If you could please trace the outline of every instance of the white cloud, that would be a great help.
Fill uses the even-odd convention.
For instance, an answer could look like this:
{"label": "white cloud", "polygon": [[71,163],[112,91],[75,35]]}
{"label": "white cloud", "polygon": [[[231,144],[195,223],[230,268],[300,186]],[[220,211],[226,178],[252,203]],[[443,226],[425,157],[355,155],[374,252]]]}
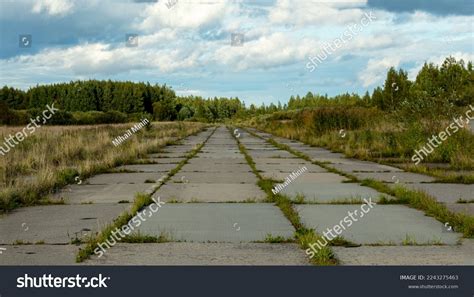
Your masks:
{"label": "white cloud", "polygon": [[32,11],[34,13],[42,13],[43,11],[49,14],[50,15],[54,15],[63,16],[68,14],[73,11],[74,5],[74,1],[72,0],[36,0],[33,6]]}
{"label": "white cloud", "polygon": [[305,59],[305,57],[313,51],[316,45],[315,41],[310,39],[296,40],[291,39],[286,35],[282,33],[274,33],[267,36],[262,36],[258,39],[245,42],[243,46],[239,47],[235,47],[228,45],[220,47],[216,50],[213,58],[215,62],[240,70],[251,68],[266,68],[278,66]]}
{"label": "white cloud", "polygon": [[217,2],[208,2],[210,3],[195,1],[181,2],[179,0],[172,6],[168,6],[166,1],[159,1],[159,2],[147,5],[147,6],[142,15],[143,20],[138,24],[138,28],[148,32],[162,28],[162,26],[176,28],[197,28],[217,21],[221,19],[227,14],[231,12],[234,8],[230,1],[226,0]]}
{"label": "white cloud", "polygon": [[196,66],[199,52],[188,52],[181,50],[157,49],[156,45],[165,40],[166,36],[160,38],[156,35],[142,38],[145,46],[139,41],[139,47],[128,47],[122,46],[113,48],[110,44],[96,43],[88,43],[67,48],[46,49],[34,55],[25,55],[19,56],[6,60],[0,60],[0,67],[6,72],[29,67],[39,69],[41,73],[48,74],[59,73],[92,76],[103,74],[112,75],[120,73],[128,72],[139,69],[153,69],[163,72],[168,72]]}
{"label": "white cloud", "polygon": [[374,84],[382,82],[385,78],[387,71],[390,67],[398,67],[401,58],[394,56],[390,57],[386,57],[381,59],[371,59],[368,61],[366,69],[359,73],[358,78],[362,83],[364,87],[372,86]]}
{"label": "white cloud", "polygon": [[275,6],[270,9],[269,14],[269,19],[272,23],[283,24],[315,25],[334,24],[344,24],[359,21],[364,14],[363,10],[357,8],[366,4],[367,0],[350,0],[342,2],[338,1],[332,1],[328,0],[324,1],[302,1],[278,0]]}

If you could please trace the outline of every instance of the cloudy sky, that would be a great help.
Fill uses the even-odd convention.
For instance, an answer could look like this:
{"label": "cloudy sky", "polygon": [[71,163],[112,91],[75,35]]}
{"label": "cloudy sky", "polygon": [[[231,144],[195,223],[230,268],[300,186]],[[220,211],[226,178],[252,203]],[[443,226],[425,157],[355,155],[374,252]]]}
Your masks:
{"label": "cloudy sky", "polygon": [[[344,1],[322,0],[318,1],[302,0],[233,0],[117,0],[0,0],[0,84],[26,89],[33,85],[84,79],[102,79],[143,81],[171,85],[180,95],[193,94],[203,96],[237,96],[248,103],[286,102],[291,94],[305,94],[309,92],[333,95],[345,92],[363,93],[383,83],[385,72],[391,66],[400,67],[408,71],[412,79],[425,61],[439,63],[448,55],[474,61],[474,1],[470,0],[348,0]],[[323,55],[324,45],[328,54],[312,72],[308,66],[309,58]],[[345,43],[334,43],[343,35]]]}

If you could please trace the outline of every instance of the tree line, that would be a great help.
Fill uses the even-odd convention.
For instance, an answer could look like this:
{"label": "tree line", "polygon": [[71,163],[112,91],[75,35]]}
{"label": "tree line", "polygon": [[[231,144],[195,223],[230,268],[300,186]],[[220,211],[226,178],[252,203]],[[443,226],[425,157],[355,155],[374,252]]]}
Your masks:
{"label": "tree line", "polygon": [[6,86],[0,89],[0,124],[22,124],[27,122],[29,118],[41,111],[46,105],[54,103],[61,110],[49,124],[92,124],[134,121],[142,117],[152,118],[163,121],[190,120],[209,122],[221,121],[232,117],[241,110],[245,109],[244,104],[237,98],[223,98],[205,99],[198,96],[178,97],[172,88],[165,85],[152,85],[148,83],[121,82],[111,81],[88,80],[46,85],[38,85],[25,91]]}
{"label": "tree line", "polygon": [[472,62],[457,61],[454,57],[448,57],[440,66],[425,62],[414,81],[409,81],[407,72],[402,69],[389,68],[384,85],[375,88],[371,94],[367,91],[363,96],[347,93],[331,97],[310,92],[303,96],[291,96],[286,104],[281,103],[257,106],[252,104],[248,107],[238,98],[212,98],[206,99],[199,96],[177,96],[173,89],[168,86],[141,82],[102,81],[98,80],[76,81],[47,85],[37,85],[25,91],[6,86],[0,89],[0,124],[21,124],[48,105],[54,103],[61,110],[51,124],[88,124],[133,121],[144,116],[163,121],[186,120],[208,122],[223,121],[237,117],[242,118],[284,111],[318,107],[341,106],[373,107],[385,112],[402,112],[407,115],[415,115],[421,113],[436,115],[446,114],[458,107],[474,104],[474,74]]}

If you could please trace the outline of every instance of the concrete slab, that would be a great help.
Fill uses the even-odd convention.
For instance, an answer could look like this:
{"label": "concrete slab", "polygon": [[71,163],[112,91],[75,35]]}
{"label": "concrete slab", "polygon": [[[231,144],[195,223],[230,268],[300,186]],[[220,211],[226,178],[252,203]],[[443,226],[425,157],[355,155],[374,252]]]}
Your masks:
{"label": "concrete slab", "polygon": [[239,140],[241,143],[245,145],[250,144],[258,144],[265,145],[269,143],[267,141],[251,136],[247,136],[249,137],[240,137]]}
{"label": "concrete slab", "polygon": [[203,155],[210,155],[217,154],[222,157],[223,156],[230,155],[228,156],[232,157],[236,155],[240,155],[240,152],[235,150],[227,149],[224,149],[220,150],[201,150],[199,153]]}
{"label": "concrete slab", "polygon": [[156,163],[163,164],[177,164],[184,160],[186,158],[157,158],[149,157],[151,158],[147,160],[149,160]]}
{"label": "concrete slab", "polygon": [[329,183],[321,184],[298,182],[300,183],[291,183],[284,188],[280,193],[289,196],[293,201],[299,195],[304,195],[305,201],[310,202],[328,203],[334,201],[340,201],[360,198],[361,199],[372,197],[372,201],[378,201],[380,196],[391,197],[387,195],[380,193],[373,189],[368,187],[362,186],[356,183]]}
{"label": "concrete slab", "polygon": [[220,166],[230,164],[230,165],[239,164],[248,165],[247,161],[243,158],[242,159],[234,158],[202,158],[196,157],[198,158],[193,158],[188,161],[188,164],[191,164],[201,166],[205,166],[207,167],[217,165],[215,166]]}
{"label": "concrete slab", "polygon": [[224,151],[220,151],[222,152],[204,153],[199,153],[194,157],[201,158],[233,158],[244,159],[244,157],[242,154],[233,152],[228,153]]}
{"label": "concrete slab", "polygon": [[260,142],[256,143],[248,142],[243,144],[245,145],[245,147],[250,150],[259,149],[275,149],[277,148],[273,145],[265,142],[264,143]]}
{"label": "concrete slab", "polygon": [[172,181],[180,183],[182,182],[187,183],[222,184],[238,184],[245,183],[256,184],[258,180],[254,174],[250,172],[242,172],[237,174],[234,172],[180,172],[172,177]]}
{"label": "concrete slab", "polygon": [[388,183],[421,183],[434,182],[435,178],[425,175],[407,172],[366,172],[362,173],[356,172],[358,173],[351,173],[355,176],[360,180],[367,179],[372,179],[383,182]]}
{"label": "concrete slab", "polygon": [[419,190],[423,191],[432,196],[441,202],[449,202],[456,203],[459,199],[470,200],[474,200],[474,185],[460,184],[450,184],[436,183],[426,184],[416,183],[414,184],[406,184],[405,187],[415,190]]}
{"label": "concrete slab", "polygon": [[184,158],[188,155],[185,153],[157,153],[155,154],[149,154],[148,157],[151,158]]}
{"label": "concrete slab", "polygon": [[25,243],[34,243],[42,241],[47,244],[67,244],[76,238],[83,238],[100,230],[129,208],[129,204],[90,204],[86,205],[54,205],[27,207],[18,209],[6,215],[0,215],[0,244],[12,244],[16,241],[21,241]]}
{"label": "concrete slab", "polygon": [[401,205],[377,205],[362,217],[361,205],[296,205],[296,210],[298,211],[303,222],[307,227],[314,228],[321,233],[326,230],[340,224],[347,216],[350,219],[348,212],[351,211],[355,219],[350,226],[346,221],[342,223],[347,228],[339,235],[352,242],[363,244],[389,244],[387,243],[402,244],[406,238],[419,244],[425,244],[442,243],[451,245],[455,245],[462,234],[447,231],[443,224],[430,217],[427,217],[423,212]]}
{"label": "concrete slab", "polygon": [[167,146],[162,149],[162,152],[175,153],[187,153],[191,151],[197,147],[194,145],[178,145],[176,146]]}
{"label": "concrete slab", "polygon": [[148,244],[117,244],[100,258],[96,256],[86,262],[85,265],[309,265],[303,251],[299,249],[297,244],[242,243],[207,243],[185,242],[169,242],[171,243]]}
{"label": "concrete slab", "polygon": [[109,173],[105,174],[99,174],[92,177],[84,181],[84,184],[127,184],[142,184],[146,181],[151,181],[155,182],[165,175],[162,173]]}
{"label": "concrete slab", "polygon": [[308,155],[313,161],[329,163],[339,163],[345,158],[342,156],[337,155],[339,154],[314,154],[312,155],[308,154]]}
{"label": "concrete slab", "polygon": [[237,173],[244,172],[251,172],[251,167],[247,164],[214,164],[210,162],[209,162],[207,166],[205,166],[201,164],[187,164],[182,167],[179,173],[184,172],[233,172]]}
{"label": "concrete slab", "polygon": [[474,217],[474,203],[445,203],[446,207],[451,211],[455,213],[460,213],[472,216]]}
{"label": "concrete slab", "polygon": [[29,265],[33,266],[42,265],[79,265],[75,261],[76,255],[79,249],[79,246],[73,245],[43,245],[12,245],[0,246],[6,249],[0,257],[0,266],[5,265]]}
{"label": "concrete slab", "polygon": [[311,173],[309,172],[316,173],[322,173],[327,172],[327,170],[319,166],[311,164],[301,164],[294,166],[296,165],[280,164],[261,164],[257,166],[256,166],[258,170],[266,172],[285,172],[289,173],[294,172],[300,170],[304,167],[306,167],[306,171],[304,172]]}
{"label": "concrete slab", "polygon": [[[349,181],[349,179],[339,175],[332,173],[324,172],[326,173],[317,173],[305,172],[292,181],[292,183],[303,183],[324,184],[341,183],[345,181]],[[289,173],[279,173],[272,176],[276,177],[276,180],[280,180],[285,181],[288,176],[289,178]]]}
{"label": "concrete slab", "polygon": [[349,173],[356,172],[402,172],[403,170],[393,167],[375,163],[371,162],[357,161],[350,161],[345,160],[346,163],[342,164],[331,164],[330,166],[334,168],[343,172]]}
{"label": "concrete slab", "polygon": [[312,147],[307,145],[297,144],[288,144],[288,146],[289,146],[295,149],[295,150],[303,152],[303,153],[311,155],[311,154],[322,155],[329,155],[336,154],[339,156],[343,157],[345,156],[341,153],[335,153],[327,149],[319,147]]}
{"label": "concrete slab", "polygon": [[126,201],[133,202],[136,193],[149,191],[154,185],[150,183],[142,183],[140,184],[118,184],[96,185],[87,185],[83,184],[79,185],[70,185],[63,189],[58,193],[52,195],[52,200],[57,200],[64,199],[67,204],[101,203],[117,203],[121,201]]}
{"label": "concrete slab", "polygon": [[202,165],[209,166],[210,163],[219,165],[226,164],[248,164],[245,158],[204,158],[197,157],[190,159],[187,164],[197,164]]}
{"label": "concrete slab", "polygon": [[281,150],[273,146],[272,147],[258,146],[252,145],[254,146],[245,145],[246,149],[250,151],[260,151],[269,152],[276,151]]}
{"label": "concrete slab", "polygon": [[235,159],[237,163],[246,163],[245,158],[242,154],[217,154],[203,153],[199,153],[194,157],[197,159],[205,159],[217,161],[218,160],[222,160]]}
{"label": "concrete slab", "polygon": [[337,247],[332,247],[333,252],[340,261],[341,265],[433,265],[474,265],[474,241],[471,239],[464,239],[462,245],[450,246],[365,246],[353,248]]}
{"label": "concrete slab", "polygon": [[297,167],[300,166],[301,168],[301,164],[312,164],[302,159],[294,158],[256,158],[252,160],[257,164],[265,164],[286,165],[292,165]]}
{"label": "concrete slab", "polygon": [[265,200],[266,195],[256,184],[241,184],[229,183],[225,184],[193,183],[183,183],[181,184],[173,183],[164,185],[153,195],[156,197],[160,196],[162,201],[177,200],[181,202],[189,202],[193,201],[204,202],[239,202],[254,199],[257,201]]}
{"label": "concrete slab", "polygon": [[285,219],[278,207],[269,204],[251,203],[237,203],[227,204],[223,203],[169,204],[169,203],[162,206],[159,212],[149,218],[138,227],[140,233],[145,234],[159,236],[164,232],[171,235],[174,240],[180,240],[200,242],[242,242],[261,241],[265,239],[268,234],[275,236],[280,236],[287,238],[293,237],[294,233],[294,229],[287,219]]}
{"label": "concrete slab", "polygon": [[296,156],[286,151],[280,150],[276,150],[278,151],[248,151],[248,154],[251,155],[252,158],[296,158]]}
{"label": "concrete slab", "polygon": [[133,165],[125,165],[115,168],[116,171],[127,170],[125,171],[142,172],[167,172],[175,168],[176,168],[176,164],[135,164]]}
{"label": "concrete slab", "polygon": [[220,152],[240,154],[240,152],[235,144],[223,146],[214,145],[210,144],[206,144],[200,151],[200,153],[222,153]]}

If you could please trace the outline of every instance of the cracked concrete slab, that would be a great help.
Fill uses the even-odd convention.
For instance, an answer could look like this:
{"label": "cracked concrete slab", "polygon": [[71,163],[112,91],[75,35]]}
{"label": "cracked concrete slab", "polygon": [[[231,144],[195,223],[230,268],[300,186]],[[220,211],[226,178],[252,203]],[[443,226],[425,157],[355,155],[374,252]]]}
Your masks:
{"label": "cracked concrete slab", "polygon": [[327,172],[327,170],[319,166],[312,164],[297,164],[296,166],[291,164],[261,164],[257,166],[256,166],[258,170],[266,172],[285,172],[289,173],[304,169],[302,168],[306,166],[306,170],[303,172],[312,173],[322,173]]}
{"label": "cracked concrete slab", "polygon": [[173,183],[164,185],[153,195],[156,197],[160,196],[162,201],[177,200],[181,202],[189,202],[193,201],[206,202],[240,202],[248,200],[253,200],[260,201],[265,199],[266,195],[259,187],[254,184],[248,184],[222,183],[218,184],[202,183]]}
{"label": "cracked concrete slab", "polygon": [[151,181],[155,182],[159,179],[165,175],[162,173],[108,173],[106,174],[99,174],[92,177],[84,181],[84,184],[127,184],[142,184],[146,181]]}
{"label": "cracked concrete slab", "polygon": [[155,163],[162,164],[177,164],[186,159],[184,158],[154,158],[150,157],[150,158],[146,160],[149,160]]}
{"label": "cracked concrete slab", "polygon": [[268,234],[275,236],[281,236],[285,238],[293,238],[294,228],[283,215],[278,207],[270,204],[252,203],[201,203],[171,204],[167,203],[154,215],[141,224],[138,229],[141,234],[159,236],[163,233],[167,234],[172,237],[173,241],[181,240],[199,242],[241,242],[264,241]]}
{"label": "cracked concrete slab", "polygon": [[[350,181],[343,176],[332,173],[326,172],[320,173],[304,172],[303,174],[299,175],[296,179],[292,180],[292,183],[306,183],[323,184],[340,183]],[[272,176],[277,180],[285,181],[288,176],[289,178],[289,173],[279,173]]]}
{"label": "cracked concrete slab", "polygon": [[304,253],[297,244],[287,243],[280,244],[260,243],[208,243],[186,242],[170,242],[168,243],[146,244],[117,244],[100,258],[96,256],[86,262],[85,265],[309,265]]}
{"label": "cracked concrete slab", "polygon": [[50,245],[43,244],[39,245],[8,245],[0,246],[6,249],[0,257],[0,265],[30,265],[34,266],[53,265],[78,265],[75,260],[80,246],[72,245]]}
{"label": "cracked concrete slab", "polygon": [[192,163],[194,164],[187,164],[181,168],[180,172],[235,172],[236,174],[241,173],[251,172],[251,167],[247,164],[217,164],[210,162],[206,165],[208,166],[204,166],[201,164]]}
{"label": "cracked concrete slab", "polygon": [[238,174],[231,172],[180,172],[172,177],[172,182],[185,183],[192,183],[215,184],[242,184],[240,183],[256,184],[258,180],[254,174],[250,172],[242,172]]}
{"label": "cracked concrete slab", "polygon": [[403,186],[413,190],[417,190],[425,192],[430,195],[437,199],[437,200],[441,202],[456,203],[459,199],[468,200],[474,200],[474,184],[454,184],[432,183],[416,183],[412,184],[407,184]]}
{"label": "cracked concrete slab", "polygon": [[434,182],[435,178],[425,175],[407,172],[366,172],[362,173],[357,172],[351,174],[355,176],[360,180],[367,179],[372,179],[383,182],[388,183],[425,183]]}
{"label": "cracked concrete slab", "polygon": [[331,183],[319,184],[310,182],[308,183],[301,182],[297,183],[292,182],[283,189],[279,193],[289,196],[291,200],[296,200],[298,195],[304,195],[305,199],[304,200],[308,202],[314,202],[327,203],[337,201],[351,201],[351,199],[365,199],[372,198],[373,201],[378,201],[381,195],[390,199],[390,196],[385,194],[380,193],[373,189],[368,187],[362,186],[356,183]]}
{"label": "cracked concrete slab", "polygon": [[[300,215],[304,224],[308,227],[313,228],[322,233],[328,228],[332,228],[336,225],[343,224],[347,230],[340,229],[342,237],[354,243],[367,244],[395,244],[400,245],[407,242],[432,245],[441,243],[451,245],[455,245],[463,234],[447,231],[443,223],[426,216],[423,212],[401,205],[376,205],[367,213],[362,216],[361,205],[297,205],[296,209]],[[356,220],[351,220],[352,224],[343,221],[348,215],[350,210]],[[334,230],[332,235],[337,235]],[[364,209],[369,209],[366,205]]]}
{"label": "cracked concrete slab", "polygon": [[216,166],[229,165],[227,164],[234,165],[240,164],[249,166],[248,165],[247,161],[245,159],[229,158],[201,158],[197,157],[199,158],[193,158],[189,160],[187,164],[191,164],[201,166],[211,167],[215,165]]}
{"label": "cracked concrete slab", "polygon": [[248,153],[253,159],[264,158],[292,158],[296,159],[297,157],[290,153],[286,151],[280,150],[276,150],[278,151],[248,151]]}
{"label": "cracked concrete slab", "polygon": [[411,266],[416,265],[474,265],[474,240],[470,239],[464,239],[462,245],[448,246],[364,246],[351,248],[339,247],[332,247],[333,250],[341,265],[407,265]]}
{"label": "cracked concrete slab", "polygon": [[348,173],[359,172],[404,172],[401,169],[393,167],[372,162],[360,161],[344,160],[344,163],[332,164],[328,166],[335,168],[340,171]]}
{"label": "cracked concrete slab", "polygon": [[155,154],[149,154],[148,157],[151,158],[185,158],[187,155],[187,153],[157,153]]}
{"label": "cracked concrete slab", "polygon": [[445,205],[448,209],[449,210],[455,213],[460,213],[472,216],[474,217],[474,203],[445,203]]}
{"label": "cracked concrete slab", "polygon": [[47,244],[67,244],[76,238],[83,238],[99,231],[125,211],[129,209],[129,204],[88,204],[86,205],[54,205],[27,207],[18,209],[6,215],[0,215],[0,244],[12,244],[16,241],[20,241],[30,243],[34,243],[43,241]]}
{"label": "cracked concrete slab", "polygon": [[144,193],[150,191],[154,186],[154,184],[148,183],[141,183],[139,184],[100,184],[88,185],[84,184],[80,185],[71,185],[64,188],[58,193],[52,195],[52,200],[58,200],[63,199],[68,204],[100,203],[117,203],[121,201],[126,201],[133,202],[136,194],[139,193]]}
{"label": "cracked concrete slab", "polygon": [[135,164],[131,165],[126,165],[120,166],[115,168],[114,171],[121,171],[121,170],[137,172],[167,172],[173,169],[178,165],[175,164]]}
{"label": "cracked concrete slab", "polygon": [[277,165],[291,165],[296,167],[307,164],[312,164],[302,159],[286,158],[256,158],[252,160],[258,165],[272,164]]}

